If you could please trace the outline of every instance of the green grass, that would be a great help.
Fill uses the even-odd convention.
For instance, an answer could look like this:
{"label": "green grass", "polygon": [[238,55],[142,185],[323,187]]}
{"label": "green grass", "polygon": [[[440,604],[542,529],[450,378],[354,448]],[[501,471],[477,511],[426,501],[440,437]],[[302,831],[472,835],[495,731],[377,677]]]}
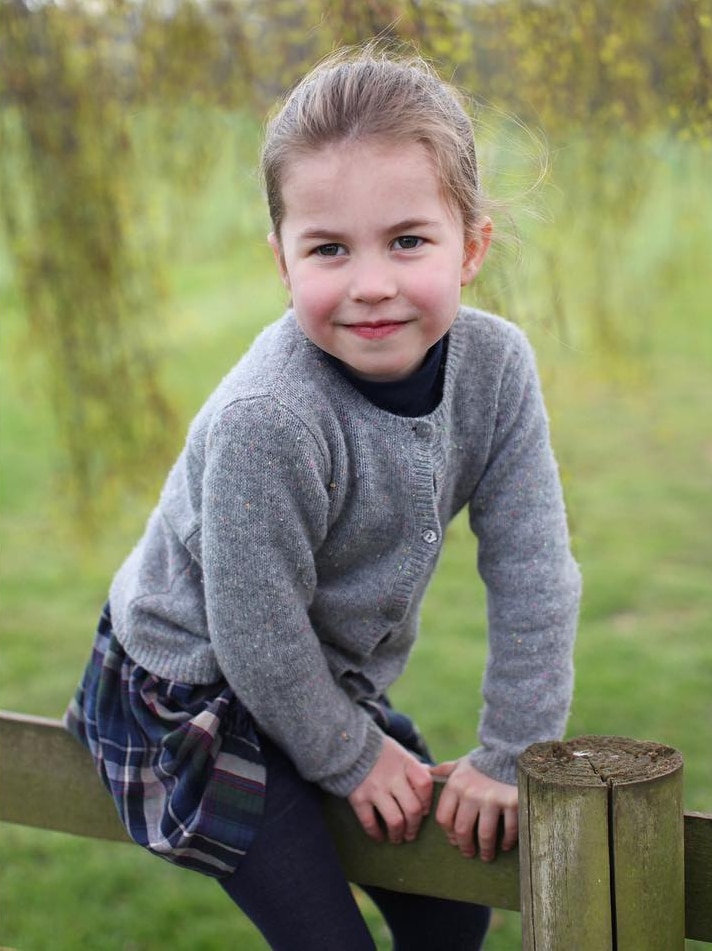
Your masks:
{"label": "green grass", "polygon": [[[577,685],[568,734],[616,734],[670,743],[685,755],[685,804],[689,810],[712,811],[712,609],[710,511],[712,440],[708,421],[712,346],[709,255],[712,233],[703,156],[693,148],[674,147],[663,156],[631,220],[606,224],[630,239],[630,255],[610,254],[609,288],[619,305],[614,317],[629,350],[606,351],[589,327],[592,288],[586,254],[568,246],[583,192],[559,182],[568,200],[554,223],[530,226],[532,248],[547,248],[567,265],[554,287],[533,250],[511,283],[512,312],[523,322],[537,348],[569,507],[575,550],[584,574],[585,592],[576,657]],[[22,313],[0,252],[0,309],[3,321],[0,360],[0,472],[2,708],[60,716],[86,661],[96,617],[112,573],[137,536],[150,508],[149,499],[129,498],[94,538],[81,544],[66,528],[60,459],[33,355],[23,348]],[[26,951],[152,951],[166,945],[190,951],[231,946],[257,951],[265,946],[212,882],[184,873],[129,847],[4,826],[0,830],[1,944]],[[174,433],[177,452],[191,414],[260,328],[278,314],[285,301],[263,238],[266,224],[244,216],[255,200],[253,180],[224,167],[177,251],[165,329],[166,379],[182,420]],[[394,699],[416,717],[439,757],[454,757],[474,745],[486,648],[483,591],[475,572],[475,544],[462,517],[450,527],[441,564],[423,612],[422,634],[408,670],[393,692]],[[487,951],[514,951],[519,945],[517,914],[496,913]],[[389,947],[383,926],[366,900],[363,906],[381,948]],[[566,315],[566,336],[552,314],[557,307]]]}

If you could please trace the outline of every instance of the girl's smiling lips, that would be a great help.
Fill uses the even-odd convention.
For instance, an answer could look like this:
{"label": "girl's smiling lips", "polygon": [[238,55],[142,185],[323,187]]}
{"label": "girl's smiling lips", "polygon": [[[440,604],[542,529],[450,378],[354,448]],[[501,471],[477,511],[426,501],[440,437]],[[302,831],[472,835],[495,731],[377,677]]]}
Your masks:
{"label": "girl's smiling lips", "polygon": [[380,322],[365,322],[343,325],[345,329],[365,339],[380,339],[396,332],[407,324],[409,321],[382,321]]}

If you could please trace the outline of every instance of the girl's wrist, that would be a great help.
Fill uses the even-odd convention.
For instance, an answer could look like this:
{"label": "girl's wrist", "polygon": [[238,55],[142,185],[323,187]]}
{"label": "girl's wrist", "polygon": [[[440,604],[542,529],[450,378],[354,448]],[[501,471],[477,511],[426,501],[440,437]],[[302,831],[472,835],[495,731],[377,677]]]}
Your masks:
{"label": "girl's wrist", "polygon": [[506,752],[479,747],[468,754],[468,760],[473,767],[485,775],[500,782],[512,785],[517,785],[517,758]]}
{"label": "girl's wrist", "polygon": [[[372,769],[378,758],[382,748],[384,736],[381,731],[368,715],[363,713],[367,721],[365,736],[361,750],[357,757],[349,767],[339,773],[320,780],[319,784],[325,791],[337,796],[345,798],[360,785]],[[342,735],[341,740],[345,743],[354,742],[352,737]]]}

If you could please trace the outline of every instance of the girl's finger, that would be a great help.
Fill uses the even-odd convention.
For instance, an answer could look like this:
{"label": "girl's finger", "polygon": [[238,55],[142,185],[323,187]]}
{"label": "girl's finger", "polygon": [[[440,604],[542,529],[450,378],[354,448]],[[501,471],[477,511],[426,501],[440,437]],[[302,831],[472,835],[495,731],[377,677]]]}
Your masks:
{"label": "girl's finger", "polygon": [[460,798],[454,824],[454,831],[457,845],[464,857],[472,858],[476,853],[475,840],[475,826],[481,818],[478,805],[474,801]]}
{"label": "girl's finger", "polygon": [[496,852],[496,843],[500,811],[498,807],[489,807],[480,811],[477,823],[477,837],[480,855],[481,859],[486,862],[493,860]]}
{"label": "girl's finger", "polygon": [[428,815],[432,804],[433,790],[433,780],[428,770],[421,767],[421,764],[414,764],[414,768],[406,768],[406,776],[410,785],[418,799],[420,803],[422,815]]}
{"label": "girl's finger", "polygon": [[518,810],[509,808],[504,810],[504,835],[502,841],[502,847],[503,851],[508,851],[515,847],[518,839]]}
{"label": "girl's finger", "polygon": [[435,817],[436,821],[449,837],[454,834],[454,823],[458,799],[457,795],[450,789],[448,785],[445,785],[440,796]]}
{"label": "girl's finger", "polygon": [[424,814],[422,802],[409,783],[406,782],[394,792],[394,796],[399,806],[405,821],[405,827],[403,837],[407,842],[414,841],[417,836]]}
{"label": "girl's finger", "polygon": [[381,826],[374,808],[371,803],[365,802],[356,804],[351,802],[352,807],[361,825],[368,836],[376,841],[381,842],[384,840],[384,834]]}
{"label": "girl's finger", "polygon": [[[406,832],[407,824],[405,816],[398,801],[390,795],[381,798],[376,804],[376,808],[385,825],[388,839],[393,844],[399,844],[403,842]],[[413,799],[417,802],[413,795]],[[419,809],[419,805],[415,808]]]}

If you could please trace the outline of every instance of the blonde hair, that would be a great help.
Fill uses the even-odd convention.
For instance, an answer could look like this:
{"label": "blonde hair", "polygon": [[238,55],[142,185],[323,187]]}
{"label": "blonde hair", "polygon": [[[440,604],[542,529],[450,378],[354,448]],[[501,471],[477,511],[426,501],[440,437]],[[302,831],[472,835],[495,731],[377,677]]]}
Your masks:
{"label": "blonde hair", "polygon": [[361,49],[347,48],[334,54],[315,67],[290,93],[266,125],[261,157],[261,172],[273,228],[278,239],[285,211],[282,193],[285,170],[293,158],[342,142],[374,139],[389,142],[418,142],[432,155],[446,200],[461,213],[466,237],[476,237],[483,204],[479,181],[473,125],[462,96],[453,86],[443,81],[429,65],[418,56],[398,53],[371,44]]}

